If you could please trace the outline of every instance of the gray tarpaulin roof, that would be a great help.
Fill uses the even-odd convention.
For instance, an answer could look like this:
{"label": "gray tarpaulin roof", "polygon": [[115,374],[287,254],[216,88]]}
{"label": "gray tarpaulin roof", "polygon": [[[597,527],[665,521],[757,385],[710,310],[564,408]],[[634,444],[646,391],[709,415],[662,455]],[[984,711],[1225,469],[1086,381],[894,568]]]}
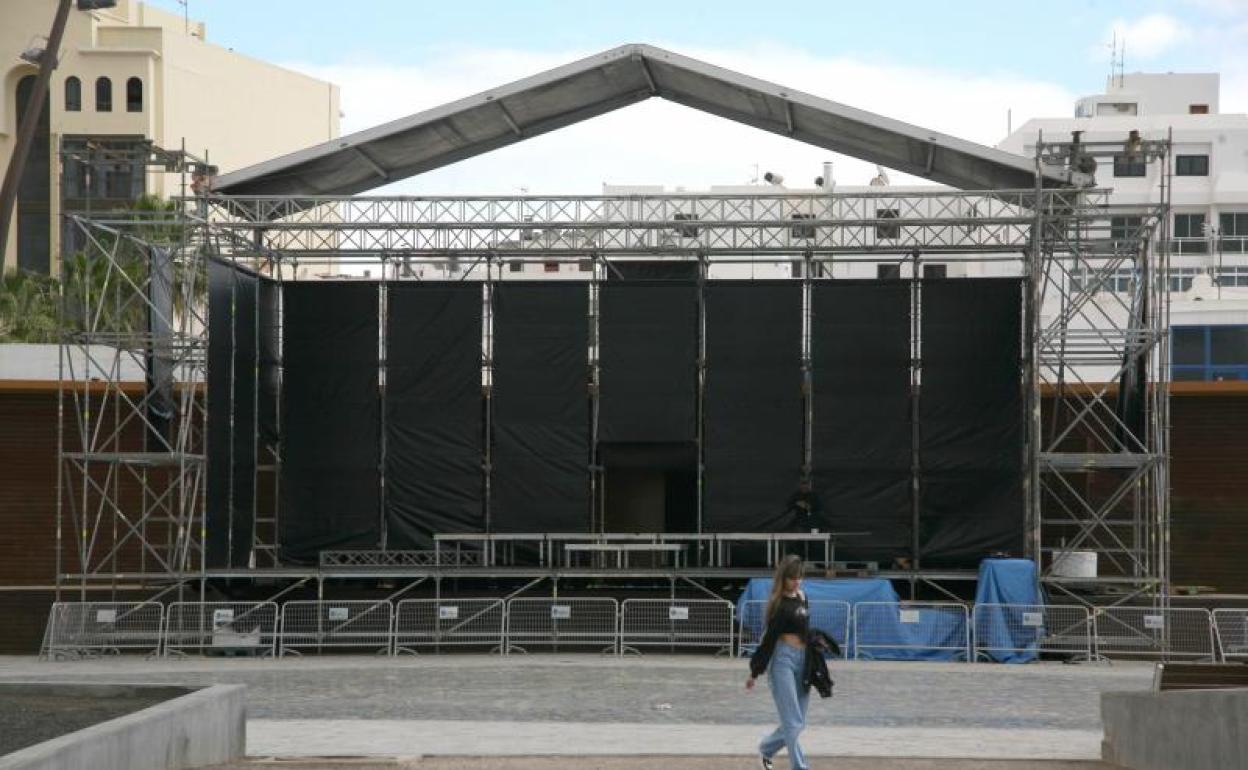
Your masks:
{"label": "gray tarpaulin roof", "polygon": [[[226,195],[351,195],[497,149],[656,96],[833,151],[962,189],[1031,188],[1035,183],[1033,160],[905,123],[711,65],[649,45],[625,45],[479,94],[220,176],[213,189]],[[1046,171],[1045,186],[1066,184],[1056,171]]]}

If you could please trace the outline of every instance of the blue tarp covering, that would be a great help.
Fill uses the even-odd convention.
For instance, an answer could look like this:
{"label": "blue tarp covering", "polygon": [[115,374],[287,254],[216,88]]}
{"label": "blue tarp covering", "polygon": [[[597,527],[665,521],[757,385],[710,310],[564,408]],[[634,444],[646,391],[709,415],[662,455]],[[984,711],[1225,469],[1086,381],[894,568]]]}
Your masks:
{"label": "blue tarp covering", "polygon": [[979,606],[976,622],[977,647],[983,648],[986,655],[994,661],[1009,663],[1025,663],[1036,659],[1038,643],[1045,633],[1043,609],[1034,605],[1043,605],[1039,592],[1034,562],[1023,559],[985,559],[980,565],[975,605],[1033,605],[1029,608]]}
{"label": "blue tarp covering", "polygon": [[[802,588],[811,602],[835,600],[846,602],[851,608],[862,602],[872,603],[870,623],[863,639],[846,638],[844,613],[821,613],[812,606],[812,624],[827,632],[840,642],[847,657],[854,657],[858,641],[870,647],[862,651],[861,657],[894,660],[956,660],[964,657],[966,626],[960,619],[924,610],[907,622],[903,622],[898,603],[899,598],[890,582],[884,579],[845,579],[839,580],[803,579]],[[766,601],[771,588],[771,578],[751,579],[738,601],[737,610],[741,624],[752,639],[761,638],[764,622],[763,613],[757,610],[759,605],[746,605],[751,601]]]}

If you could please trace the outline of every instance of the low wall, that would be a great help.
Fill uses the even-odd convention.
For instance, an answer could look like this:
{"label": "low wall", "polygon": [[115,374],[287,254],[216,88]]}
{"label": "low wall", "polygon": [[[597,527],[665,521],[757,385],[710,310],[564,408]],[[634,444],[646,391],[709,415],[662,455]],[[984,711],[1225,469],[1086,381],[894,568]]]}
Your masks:
{"label": "low wall", "polygon": [[0,758],[0,770],[178,770],[228,762],[241,757],[245,749],[245,724],[244,685],[217,685],[204,688],[106,684],[16,683],[0,685],[0,698],[37,693],[98,698],[132,696],[148,691],[167,691],[171,698],[153,706],[19,750]]}
{"label": "low wall", "polygon": [[1163,692],[1118,692],[1101,694],[1101,707],[1104,730],[1102,757],[1107,761],[1132,770],[1225,770],[1242,765],[1248,755],[1248,689],[1228,690],[1183,690]]}

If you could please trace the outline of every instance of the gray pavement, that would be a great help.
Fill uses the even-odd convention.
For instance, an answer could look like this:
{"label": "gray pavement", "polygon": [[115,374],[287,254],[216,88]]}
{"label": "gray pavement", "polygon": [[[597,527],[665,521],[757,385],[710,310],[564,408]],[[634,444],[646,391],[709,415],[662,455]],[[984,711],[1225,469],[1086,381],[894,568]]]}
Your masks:
{"label": "gray pavement", "polygon": [[[264,758],[206,769],[211,770],[653,770],[657,768],[679,768],[683,770],[755,770],[754,758],[749,756],[713,757],[637,756],[631,757],[430,757],[381,760],[276,760]],[[1111,770],[1112,766],[1099,762],[1085,761],[1001,760],[862,758],[833,757],[818,759],[817,770]],[[777,762],[777,768],[787,767],[781,757]]]}
{"label": "gray pavement", "polygon": [[[0,658],[0,680],[33,679],[204,684],[217,682],[248,684],[249,754],[321,756],[524,755],[747,755],[775,717],[767,691],[744,692],[744,661],[703,657],[649,655],[622,659],[589,655],[515,655],[511,656],[329,657],[275,660],[146,660],[134,658],[42,664],[27,658]],[[804,744],[813,756],[852,756],[1094,759],[1100,754],[1099,694],[1104,691],[1146,689],[1152,678],[1147,664],[1006,666],[933,663],[834,663],[836,696],[827,702],[814,697]]]}

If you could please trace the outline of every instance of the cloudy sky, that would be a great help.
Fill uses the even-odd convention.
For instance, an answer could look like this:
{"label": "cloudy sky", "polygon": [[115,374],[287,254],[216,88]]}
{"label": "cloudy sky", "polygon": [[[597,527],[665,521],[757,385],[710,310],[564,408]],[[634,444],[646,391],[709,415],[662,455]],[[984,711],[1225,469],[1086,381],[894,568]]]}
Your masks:
{"label": "cloudy sky", "polygon": [[[1126,71],[1221,72],[1223,112],[1248,111],[1248,0],[1051,0],[1025,3],[1006,0],[894,0],[888,3],[834,0],[606,2],[588,0],[189,0],[191,17],[207,22],[209,41],[340,84],[345,134],[469,95],[623,43],[645,42],[836,101],[986,144],[995,144],[1006,135],[1008,112],[1016,128],[1030,117],[1070,115],[1075,97],[1102,90],[1109,67],[1111,39],[1125,41]],[[416,194],[600,193],[603,184],[652,184],[691,189],[750,182],[759,170],[783,173],[791,186],[808,186],[824,161],[833,160],[839,184],[863,184],[876,172],[866,164],[659,100],[650,101],[384,188],[378,192]],[[181,13],[179,0],[148,0]]]}

